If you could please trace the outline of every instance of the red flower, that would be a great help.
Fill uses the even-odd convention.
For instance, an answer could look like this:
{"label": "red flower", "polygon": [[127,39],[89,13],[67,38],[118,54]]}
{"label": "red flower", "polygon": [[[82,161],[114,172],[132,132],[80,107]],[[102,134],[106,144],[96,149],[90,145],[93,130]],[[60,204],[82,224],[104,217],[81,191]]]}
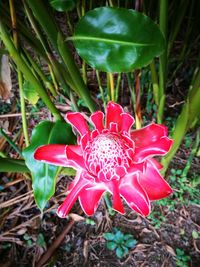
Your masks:
{"label": "red flower", "polygon": [[123,111],[121,106],[113,102],[109,102],[106,109],[106,118],[104,127],[104,114],[100,111],[95,112],[91,115],[90,120],[95,130],[90,130],[82,114],[77,112],[67,114],[66,119],[80,134],[77,145],[46,145],[38,148],[34,154],[35,159],[51,164],[75,168],[77,172],[75,179],[71,184],[69,188],[69,193],[64,202],[58,207],[58,215],[61,217],[66,217],[78,197],[82,208],[87,215],[93,215],[104,192],[107,191],[111,193],[113,197],[113,209],[123,214],[124,210],[121,196],[125,200],[130,207],[141,215],[146,216],[150,213],[150,201],[160,199],[165,197],[172,193],[172,189],[159,173],[159,169],[163,166],[151,157],[158,155],[165,155],[169,150],[173,141],[167,137],[167,130],[165,126],[153,123],[139,130],[129,131],[134,122],[133,116]]}

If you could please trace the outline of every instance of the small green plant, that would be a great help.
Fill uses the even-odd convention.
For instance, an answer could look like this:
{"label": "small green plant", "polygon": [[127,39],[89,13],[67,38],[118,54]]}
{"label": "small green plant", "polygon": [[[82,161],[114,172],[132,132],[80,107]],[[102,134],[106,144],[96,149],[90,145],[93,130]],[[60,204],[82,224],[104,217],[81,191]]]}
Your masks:
{"label": "small green plant", "polygon": [[162,199],[154,203],[155,208],[148,217],[148,218],[157,230],[158,229],[160,228],[162,223],[166,220],[165,216],[163,215],[161,211],[161,207],[168,207],[168,211],[173,211],[178,203],[183,204],[181,205],[186,205],[190,203],[197,204],[199,203],[199,191],[197,187],[199,183],[197,181],[197,184],[193,184],[196,178],[197,177],[193,176],[189,179],[185,176],[183,174],[183,170],[171,168],[171,173],[169,177],[170,180],[170,184],[174,190],[173,194],[169,197],[164,199]]}
{"label": "small green plant", "polygon": [[94,226],[96,224],[95,221],[89,218],[86,218],[85,222],[86,224]]}
{"label": "small green plant", "polygon": [[181,204],[188,204],[188,202],[191,203],[198,203],[199,201],[199,195],[198,188],[192,185],[192,183],[195,177],[191,177],[190,180],[185,176],[183,175],[183,171],[178,169],[179,170],[172,169],[171,172],[170,179],[171,183],[170,183],[174,189],[176,189],[173,194],[175,198],[179,200]]}
{"label": "small green plant", "polygon": [[162,223],[165,222],[166,218],[165,220],[164,214],[163,216],[162,213],[158,210],[154,210],[156,211],[152,211],[150,215],[149,214],[148,218],[154,226],[157,230],[158,229],[160,228]]}
{"label": "small green plant", "polygon": [[113,232],[104,234],[104,238],[105,238],[107,242],[106,245],[109,250],[115,250],[116,255],[118,258],[122,258],[128,254],[129,250],[135,246],[137,242],[133,237],[131,234],[126,234],[122,233],[119,229],[115,228],[114,228]]}
{"label": "small green plant", "polygon": [[186,255],[184,251],[178,248],[176,250],[176,266],[187,267],[189,266],[188,263],[191,259],[191,257],[187,255]]}
{"label": "small green plant", "polygon": [[24,234],[23,237],[23,238],[28,246],[32,246],[33,243],[31,238],[28,234]]}
{"label": "small green plant", "polygon": [[43,247],[46,248],[46,244],[44,236],[42,233],[39,233],[37,238],[36,243],[39,247]]}

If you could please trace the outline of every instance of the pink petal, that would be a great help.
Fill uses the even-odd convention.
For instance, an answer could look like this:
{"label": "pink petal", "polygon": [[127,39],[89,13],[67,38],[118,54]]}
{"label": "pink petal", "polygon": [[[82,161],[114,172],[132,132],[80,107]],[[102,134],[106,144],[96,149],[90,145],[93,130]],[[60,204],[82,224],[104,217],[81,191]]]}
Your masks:
{"label": "pink petal", "polygon": [[41,146],[35,151],[34,156],[34,158],[43,162],[59,166],[64,166],[69,167],[71,166],[67,158],[66,153],[66,145],[50,144],[48,145]]}
{"label": "pink petal", "polygon": [[137,130],[131,132],[131,137],[134,141],[137,148],[138,147],[148,146],[157,141],[161,139],[159,138],[166,137],[167,135],[167,128],[163,125],[153,123],[141,129]]}
{"label": "pink petal", "polygon": [[105,185],[108,187],[108,191],[113,195],[113,209],[121,213],[122,214],[124,214],[124,209],[122,201],[120,196],[119,187],[119,181],[115,180],[113,180],[109,182]]}
{"label": "pink petal", "polygon": [[157,169],[149,162],[147,162],[146,169],[144,173],[143,174],[141,173],[139,177],[139,182],[142,187],[146,192],[150,200],[158,200],[168,196],[174,191],[172,189],[169,185],[162,177]]}
{"label": "pink petal", "polygon": [[81,147],[83,151],[85,149],[88,142],[90,138],[90,133],[86,133],[88,134],[83,135],[80,140]]}
{"label": "pink petal", "polygon": [[121,131],[124,132],[124,131],[129,132],[131,128],[134,123],[134,119],[130,114],[126,113],[121,113],[121,122],[122,120],[121,127]]}
{"label": "pink petal", "polygon": [[66,148],[66,154],[68,161],[73,162],[75,167],[78,168],[80,168],[85,169],[85,165],[83,156],[82,155],[82,151],[80,147],[81,146],[75,145],[67,145]]}
{"label": "pink petal", "polygon": [[110,127],[110,123],[112,123],[112,122],[117,124],[118,125],[118,129],[120,132],[121,126],[122,117],[121,119],[121,113],[123,113],[123,110],[121,106],[115,103],[110,101],[107,105],[106,110],[106,128],[109,129]]}
{"label": "pink petal", "polygon": [[136,147],[135,149],[134,162],[139,162],[143,161],[147,158],[151,156],[161,155],[165,155],[170,149],[173,143],[173,140],[168,138],[169,137],[164,137],[159,140],[143,147]]}
{"label": "pink petal", "polygon": [[128,173],[131,174],[142,172],[143,172],[145,164],[145,162],[140,162],[142,163],[132,163],[128,170]]}
{"label": "pink petal", "polygon": [[79,197],[79,201],[82,208],[86,215],[91,216],[94,214],[97,208],[103,193],[105,192],[105,190],[99,189],[93,189],[88,183],[88,186],[86,187],[80,192]]}
{"label": "pink petal", "polygon": [[128,175],[124,177],[120,186],[120,193],[121,195],[126,201],[129,206],[138,213],[142,215],[143,216],[148,216],[150,212],[150,205],[148,197],[146,193],[143,189],[138,182],[137,174],[132,174],[134,175]]}
{"label": "pink petal", "polygon": [[110,125],[110,132],[115,132],[115,133],[119,131],[118,128],[118,124],[113,122],[111,122]]}
{"label": "pink petal", "polygon": [[88,126],[82,114],[78,112],[69,112],[71,113],[67,113],[66,116],[67,121],[75,127],[80,134],[81,135],[83,135],[90,131],[89,130]]}
{"label": "pink petal", "polygon": [[89,182],[89,181],[81,177],[83,176],[80,173],[80,177],[77,182],[70,191],[63,203],[58,207],[57,213],[59,217],[63,218],[67,216],[72,207],[76,201],[81,191],[86,187]]}
{"label": "pink petal", "polygon": [[96,111],[98,112],[94,112],[90,117],[90,119],[94,125],[96,129],[100,132],[104,129],[103,123],[104,115],[101,111]]}
{"label": "pink petal", "polygon": [[146,161],[149,161],[153,166],[159,170],[161,170],[163,167],[163,165],[155,159],[154,158],[150,158]]}

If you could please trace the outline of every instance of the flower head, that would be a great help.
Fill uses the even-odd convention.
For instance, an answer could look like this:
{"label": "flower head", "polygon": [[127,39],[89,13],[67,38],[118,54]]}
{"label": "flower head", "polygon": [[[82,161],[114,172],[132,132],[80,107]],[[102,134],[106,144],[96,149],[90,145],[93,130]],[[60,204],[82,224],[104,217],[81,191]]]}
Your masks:
{"label": "flower head", "polygon": [[131,128],[134,122],[134,118],[128,113],[124,112],[121,106],[113,102],[109,102],[106,108],[106,116],[104,124],[104,114],[100,111],[95,112],[91,115],[90,120],[94,130],[90,130],[82,114],[77,112],[71,112],[66,115],[66,120],[78,131],[79,135],[76,145],[47,145],[39,147],[34,154],[35,159],[48,163],[60,166],[72,167],[77,170],[76,177],[69,187],[68,194],[65,200],[58,208],[58,215],[61,217],[66,217],[76,200],[78,199],[83,210],[88,216],[93,215],[104,192],[108,191],[112,194],[113,200],[113,209],[123,214],[124,210],[122,199],[123,198],[131,208],[143,216],[147,216],[150,211],[150,201],[157,200],[165,197],[172,193],[172,189],[162,177],[159,172],[162,167],[160,163],[153,159],[153,156],[161,156],[166,154],[169,150],[173,141],[167,137],[167,130],[165,126],[153,123],[141,129],[132,131]]}

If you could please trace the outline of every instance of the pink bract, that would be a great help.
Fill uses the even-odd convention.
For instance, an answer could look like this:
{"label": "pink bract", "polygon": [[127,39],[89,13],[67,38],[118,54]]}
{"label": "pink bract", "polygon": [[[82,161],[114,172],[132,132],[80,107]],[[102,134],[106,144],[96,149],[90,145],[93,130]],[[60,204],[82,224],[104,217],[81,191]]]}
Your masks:
{"label": "pink bract", "polygon": [[162,167],[160,163],[153,159],[153,156],[163,156],[169,151],[173,141],[167,137],[168,134],[165,126],[153,123],[141,129],[130,131],[135,119],[128,113],[124,112],[121,106],[113,102],[109,102],[106,108],[105,124],[104,121],[104,114],[100,111],[95,112],[91,115],[90,120],[94,129],[90,130],[82,114],[77,112],[67,114],[66,119],[79,133],[77,145],[47,145],[39,147],[34,154],[35,159],[55,165],[71,167],[77,170],[76,177],[69,187],[68,194],[65,200],[58,208],[58,215],[61,217],[66,217],[76,200],[79,199],[80,204],[84,212],[89,216],[93,215],[97,208],[100,200],[104,192],[108,191],[112,194],[113,204],[113,208],[124,215],[124,210],[122,197],[132,209],[143,216],[147,216],[150,212],[150,201],[157,200],[166,197],[173,192],[168,183],[163,179],[159,172]]}

